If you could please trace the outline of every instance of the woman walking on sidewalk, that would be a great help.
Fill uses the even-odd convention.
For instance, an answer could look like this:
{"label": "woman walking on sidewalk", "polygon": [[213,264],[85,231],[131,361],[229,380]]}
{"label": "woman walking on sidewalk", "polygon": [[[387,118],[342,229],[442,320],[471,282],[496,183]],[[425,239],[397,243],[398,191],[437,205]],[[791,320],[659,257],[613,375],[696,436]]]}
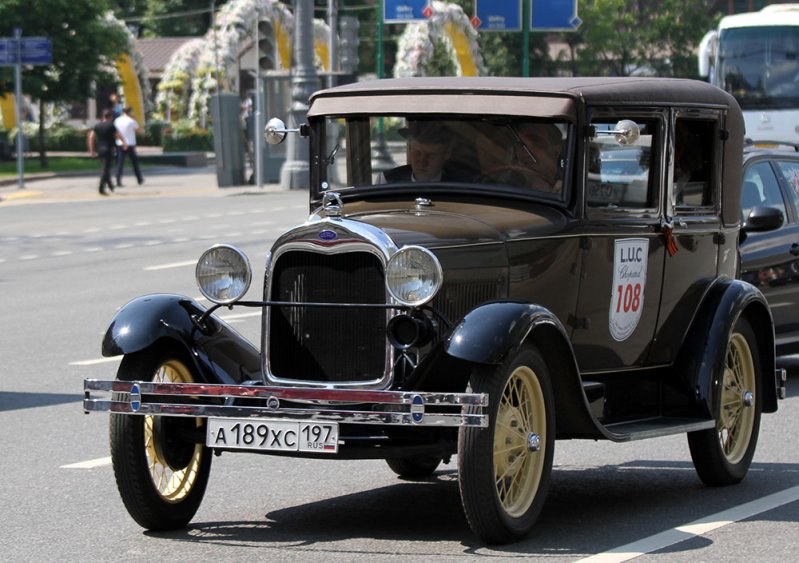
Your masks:
{"label": "woman walking on sidewalk", "polygon": [[88,141],[88,148],[89,152],[92,157],[99,155],[103,162],[103,169],[100,181],[99,192],[102,195],[109,195],[105,190],[106,184],[111,192],[114,189],[111,180],[111,170],[114,153],[114,145],[116,140],[121,141],[121,146],[123,150],[127,149],[127,144],[115,127],[113,121],[113,112],[109,109],[103,111],[103,120],[95,125],[93,129],[89,132]]}

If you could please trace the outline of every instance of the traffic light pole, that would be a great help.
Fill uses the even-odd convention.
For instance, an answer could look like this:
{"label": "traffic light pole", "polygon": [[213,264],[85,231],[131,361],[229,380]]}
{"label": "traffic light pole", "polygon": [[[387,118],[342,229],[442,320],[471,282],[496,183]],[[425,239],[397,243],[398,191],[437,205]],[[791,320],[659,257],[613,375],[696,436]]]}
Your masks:
{"label": "traffic light pole", "polygon": [[263,113],[262,101],[263,93],[263,84],[261,71],[260,58],[261,57],[259,41],[259,20],[256,18],[254,22],[254,33],[256,52],[256,97],[254,121],[254,157],[255,183],[259,188],[263,187],[262,157],[261,138],[263,131],[262,117]]}
{"label": "traffic light pole", "polygon": [[24,167],[23,163],[24,137],[21,106],[22,108],[21,75],[21,63],[22,51],[21,40],[22,30],[19,28],[14,28],[14,35],[16,46],[15,85],[15,98],[17,129],[17,138],[16,138],[17,152],[18,188],[24,190]]}
{"label": "traffic light pole", "polygon": [[[295,44],[296,64],[292,79],[290,122],[292,127],[298,127],[306,122],[309,97],[319,88],[319,81],[313,61],[313,0],[295,0]],[[287,157],[281,168],[280,181],[282,189],[308,189],[310,184],[310,173],[308,160],[309,150],[309,139],[296,135],[288,136]]]}

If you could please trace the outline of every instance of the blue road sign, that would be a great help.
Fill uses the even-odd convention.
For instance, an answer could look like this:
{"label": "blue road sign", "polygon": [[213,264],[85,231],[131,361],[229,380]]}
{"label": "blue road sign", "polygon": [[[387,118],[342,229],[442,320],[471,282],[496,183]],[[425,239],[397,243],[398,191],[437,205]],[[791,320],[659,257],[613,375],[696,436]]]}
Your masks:
{"label": "blue road sign", "polygon": [[50,64],[52,61],[52,44],[50,38],[40,37],[21,37],[21,63],[31,65]]}
{"label": "blue road sign", "polygon": [[16,54],[16,41],[12,39],[0,38],[0,66],[11,65],[16,64],[17,55]]}
{"label": "blue road sign", "polygon": [[531,0],[531,4],[530,29],[536,31],[550,30],[555,31],[572,31],[577,29],[581,25],[582,21],[577,14],[577,0]]}
{"label": "blue road sign", "polygon": [[520,31],[522,22],[522,0],[475,0],[477,20],[478,25],[475,27],[481,31]]}
{"label": "blue road sign", "polygon": [[424,9],[428,6],[428,0],[384,0],[384,8],[383,21],[386,23],[399,23],[417,21],[426,19],[423,13]]}
{"label": "blue road sign", "polygon": [[[38,37],[24,37],[19,40],[12,38],[0,38],[0,66],[16,65],[18,62],[24,65],[37,65],[50,64],[52,61],[52,44],[50,38]],[[19,58],[17,53],[18,45],[21,46],[21,52]]]}

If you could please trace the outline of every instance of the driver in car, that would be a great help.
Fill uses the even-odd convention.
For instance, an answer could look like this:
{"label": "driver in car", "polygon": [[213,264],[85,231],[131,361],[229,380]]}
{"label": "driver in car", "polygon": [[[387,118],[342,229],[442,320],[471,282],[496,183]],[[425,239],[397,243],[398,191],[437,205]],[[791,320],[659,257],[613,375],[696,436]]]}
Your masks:
{"label": "driver in car", "polygon": [[463,178],[447,169],[445,164],[450,155],[452,149],[451,136],[445,127],[439,122],[416,120],[409,122],[408,126],[399,130],[400,135],[408,141],[408,164],[380,173],[374,183],[379,184],[389,182],[422,182],[461,181]]}

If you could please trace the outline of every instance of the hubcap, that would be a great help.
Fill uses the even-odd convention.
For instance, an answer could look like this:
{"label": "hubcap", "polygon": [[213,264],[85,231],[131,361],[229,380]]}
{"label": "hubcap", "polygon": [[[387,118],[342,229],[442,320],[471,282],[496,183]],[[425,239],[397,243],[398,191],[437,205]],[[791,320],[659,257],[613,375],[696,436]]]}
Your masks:
{"label": "hubcap", "polygon": [[494,463],[496,487],[499,500],[508,515],[514,518],[523,515],[531,505],[539,486],[544,466],[546,442],[546,430],[545,403],[540,385],[534,373],[529,367],[521,366],[514,371],[508,380],[502,394],[498,408],[494,439]]}
{"label": "hubcap", "polygon": [[[179,502],[190,492],[197,479],[202,449],[201,445],[194,446],[193,451],[188,457],[187,463],[181,468],[174,468],[170,466],[170,457],[165,450],[170,445],[163,443],[165,438],[155,428],[153,416],[145,416],[144,425],[145,450],[151,478],[155,487],[162,499],[168,502]],[[190,372],[181,362],[173,360],[162,364],[154,375],[153,381],[157,383],[164,382],[187,383],[193,382]],[[199,425],[199,420],[194,423]]]}
{"label": "hubcap", "polygon": [[731,339],[727,353],[722,383],[720,416],[717,424],[717,428],[723,453],[729,463],[738,463],[746,453],[753,431],[755,415],[755,410],[750,407],[754,404],[755,398],[752,390],[756,386],[754,367],[751,351],[745,337],[739,333],[734,333]]}

